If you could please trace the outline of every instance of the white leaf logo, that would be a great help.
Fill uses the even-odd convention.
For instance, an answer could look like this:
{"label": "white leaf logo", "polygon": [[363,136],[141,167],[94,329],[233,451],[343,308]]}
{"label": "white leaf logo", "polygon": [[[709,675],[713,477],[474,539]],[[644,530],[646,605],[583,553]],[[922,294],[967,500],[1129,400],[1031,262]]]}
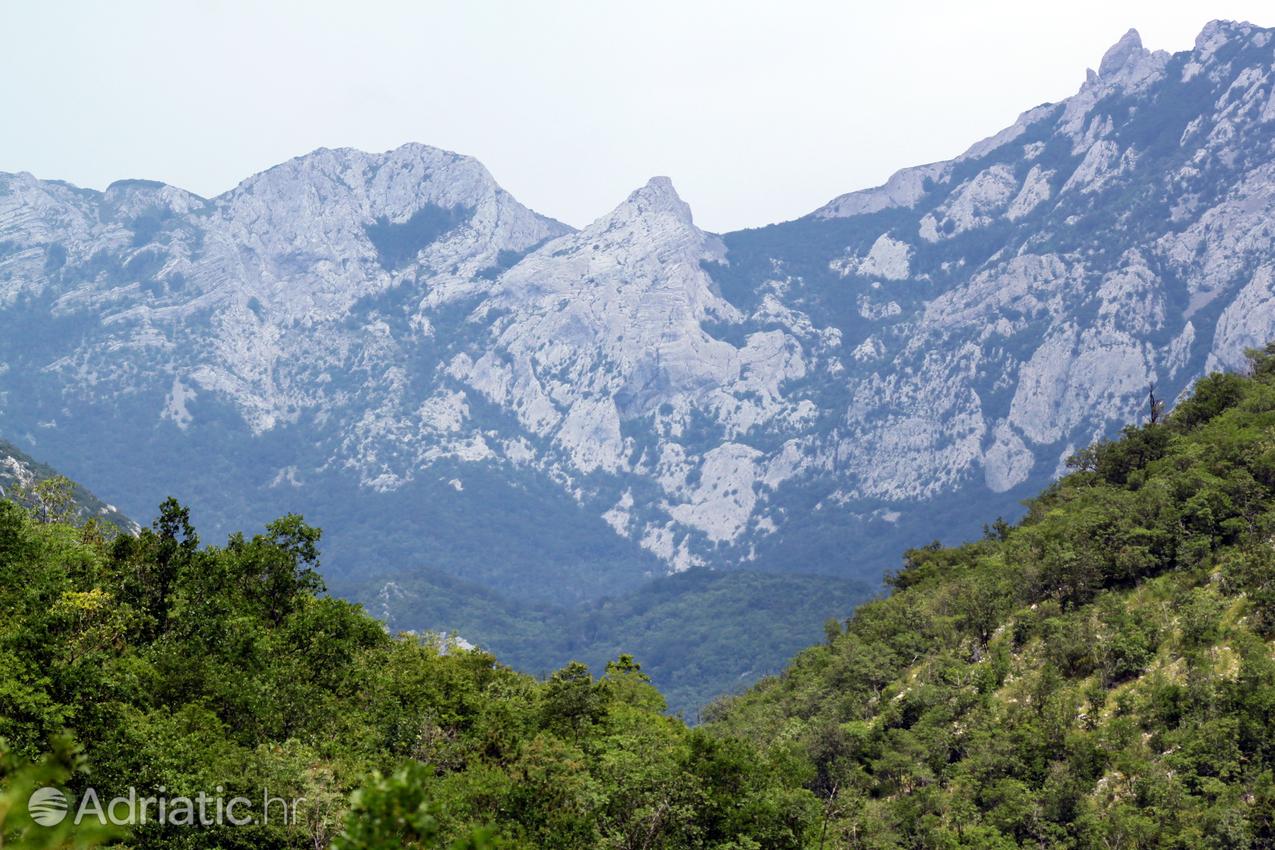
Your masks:
{"label": "white leaf logo", "polygon": [[65,794],[60,789],[49,787],[42,787],[31,793],[28,804],[28,812],[34,822],[40,826],[51,827],[60,824],[65,818],[68,812],[68,802]]}

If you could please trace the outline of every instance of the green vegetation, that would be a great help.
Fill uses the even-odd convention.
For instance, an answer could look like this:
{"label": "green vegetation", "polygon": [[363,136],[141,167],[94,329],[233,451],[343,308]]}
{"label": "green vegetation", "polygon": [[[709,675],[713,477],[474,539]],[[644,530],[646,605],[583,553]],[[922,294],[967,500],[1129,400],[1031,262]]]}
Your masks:
{"label": "green vegetation", "polygon": [[[78,526],[0,502],[0,736],[7,740],[0,824],[6,846],[88,846],[105,841],[146,848],[822,848],[1275,848],[1275,351],[1254,353],[1253,376],[1212,375],[1171,415],[1077,454],[1072,473],[1032,501],[1021,524],[994,523],[978,543],[909,551],[888,595],[824,625],[825,641],[799,654],[785,673],[711,707],[701,728],[667,716],[663,699],[630,655],[618,655],[599,679],[575,662],[540,680],[505,669],[491,656],[409,636],[392,637],[356,606],[323,596],[316,576],[318,532],[289,515],[252,539],[234,535],[224,547],[201,547],[180,504],[168,502],[150,531],[108,539],[97,525]],[[137,825],[118,837],[37,831],[20,809],[25,789],[50,780],[80,794],[87,787],[193,794],[222,785],[231,793],[304,797],[297,822],[232,828]]]}
{"label": "green vegetation", "polygon": [[786,673],[713,708],[711,732],[747,738],[776,759],[784,752],[805,763],[813,778],[806,784],[822,801],[818,844],[828,847],[899,848],[1255,848],[1275,846],[1275,550],[1275,351],[1274,347],[1254,354],[1253,376],[1210,375],[1166,421],[1127,429],[1121,439],[1081,451],[1072,461],[1073,472],[1035,499],[1019,527],[996,523],[981,541],[956,548],[929,547],[909,552],[889,597],[862,606],[845,626],[831,625],[827,644],[801,653]]}
{"label": "green vegetation", "polygon": [[822,623],[829,617],[842,615],[873,595],[866,584],[824,576],[766,574],[744,570],[718,571],[696,568],[678,574],[651,579],[634,590],[574,606],[526,606],[449,577],[423,571],[393,578],[393,593],[379,591],[385,581],[350,589],[348,595],[397,627],[453,633],[494,652],[503,662],[526,673],[547,674],[551,668],[579,658],[597,672],[622,652],[637,656],[671,708],[692,721],[715,696],[740,691],[762,676],[777,673],[799,651],[822,636]]}
{"label": "green vegetation", "polygon": [[137,528],[135,524],[116,508],[103,502],[85,488],[28,456],[11,443],[0,439],[0,498],[6,498],[33,509],[45,520],[56,519],[68,522],[86,522],[92,520],[127,531]]}
{"label": "green vegetation", "polygon": [[665,715],[663,700],[631,657],[621,656],[596,680],[582,663],[570,664],[541,682],[501,666],[492,656],[410,636],[392,637],[358,606],[319,594],[317,530],[288,515],[250,539],[236,534],[222,547],[201,547],[184,508],[170,499],[151,528],[134,537],[39,516],[11,501],[0,502],[0,728],[6,792],[0,803],[0,836],[7,847],[90,846],[99,836],[33,826],[23,810],[29,788],[52,781],[82,800],[90,787],[107,799],[136,786],[138,796],[223,796],[303,798],[294,821],[235,825],[135,824],[121,840],[128,846],[201,850],[212,848],[564,847],[735,847],[733,835],[759,835],[772,847],[798,847],[815,801],[788,764],[771,761],[741,742],[718,739]]}

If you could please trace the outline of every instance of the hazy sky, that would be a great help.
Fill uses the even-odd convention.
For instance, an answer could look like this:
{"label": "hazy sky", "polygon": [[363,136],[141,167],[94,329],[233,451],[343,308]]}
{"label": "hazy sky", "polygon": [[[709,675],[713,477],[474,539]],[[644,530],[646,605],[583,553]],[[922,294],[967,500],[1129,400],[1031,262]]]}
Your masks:
{"label": "hazy sky", "polygon": [[65,2],[0,0],[0,168],[100,188],[123,176],[159,179],[210,196],[271,165],[321,146],[383,150],[414,140],[477,156],[525,204],[577,226],[588,223],[654,174],[669,174],[704,228],[723,231],[801,216],[841,192],[878,184],[898,168],[953,156],[1010,123],[1023,109],[1072,94],[1108,46],[1134,26],[1150,49],[1186,50],[1207,19],[1234,18],[1275,26],[1271,0],[1076,0],[1060,3],[894,0],[890,2],[734,2],[571,0],[488,2]]}

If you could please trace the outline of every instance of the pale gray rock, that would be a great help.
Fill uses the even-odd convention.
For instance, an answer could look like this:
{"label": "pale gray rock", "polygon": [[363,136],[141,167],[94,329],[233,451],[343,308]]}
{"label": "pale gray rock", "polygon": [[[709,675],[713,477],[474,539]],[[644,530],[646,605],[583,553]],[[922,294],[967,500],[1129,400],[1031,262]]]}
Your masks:
{"label": "pale gray rock", "polygon": [[[312,464],[273,463],[264,483],[294,490],[335,469],[367,491],[395,492],[437,479],[451,498],[468,498],[487,476],[550,482],[608,530],[658,556],[669,570],[752,562],[789,569],[782,547],[813,528],[847,527],[841,549],[914,528],[932,504],[961,502],[985,520],[1061,472],[1071,451],[1145,417],[1146,391],[1177,400],[1207,368],[1244,368],[1244,351],[1275,337],[1275,72],[1271,30],[1217,21],[1183,54],[1148,51],[1133,30],[1109,50],[1072,98],[1031,109],[954,160],[901,170],[881,187],[840,195],[802,220],[723,237],[703,232],[667,178],[656,178],[579,232],[519,205],[476,160],[416,144],[382,154],[324,149],[273,168],[212,200],[147,181],[122,181],[101,194],[23,174],[0,176],[0,319],[15,337],[46,324],[54,335],[0,348],[0,426],[31,436],[81,427],[75,414],[87,400],[145,411],[146,424],[194,437],[211,426],[209,410],[225,404],[255,441],[287,437],[314,443]],[[15,397],[37,385],[31,412]]]}

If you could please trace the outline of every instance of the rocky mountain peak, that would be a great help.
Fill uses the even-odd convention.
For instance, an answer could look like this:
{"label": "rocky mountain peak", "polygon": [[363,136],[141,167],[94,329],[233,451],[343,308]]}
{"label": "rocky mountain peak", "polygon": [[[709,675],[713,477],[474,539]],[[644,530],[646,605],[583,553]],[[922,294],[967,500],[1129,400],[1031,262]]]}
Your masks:
{"label": "rocky mountain peak", "polygon": [[1066,102],[1074,108],[1075,102],[1080,101],[1088,105],[1088,100],[1095,96],[1100,98],[1103,93],[1116,89],[1131,93],[1143,91],[1152,83],[1160,78],[1170,58],[1168,51],[1152,51],[1143,47],[1140,35],[1136,29],[1129,29],[1103,56],[1097,73],[1090,71],[1085,84],[1077,95]]}
{"label": "rocky mountain peak", "polygon": [[231,210],[252,208],[279,213],[289,218],[313,221],[316,216],[351,214],[358,220],[374,220],[384,215],[390,221],[404,221],[427,204],[443,208],[473,208],[495,199],[501,190],[488,170],[476,159],[414,142],[383,153],[370,153],[350,148],[321,148],[252,176],[218,199]]}
{"label": "rocky mountain peak", "polygon": [[617,208],[584,229],[545,244],[500,277],[496,294],[475,314],[493,320],[488,344],[451,362],[451,374],[488,401],[514,411],[527,434],[549,446],[546,457],[564,471],[623,473],[633,463],[634,439],[624,436],[621,421],[646,414],[664,403],[683,411],[736,381],[747,367],[743,353],[704,330],[704,321],[736,322],[741,316],[717,293],[701,262],[725,259],[721,240],[696,228],[689,208],[666,177],[656,177],[630,195]]}
{"label": "rocky mountain peak", "polygon": [[108,215],[129,219],[144,215],[184,214],[206,206],[208,201],[193,193],[158,181],[129,179],[111,182],[103,194],[101,200]]}
{"label": "rocky mountain peak", "polygon": [[668,288],[673,281],[697,291],[696,302],[711,298],[708,281],[698,264],[703,260],[721,261],[725,257],[721,240],[696,228],[690,208],[679,196],[668,177],[655,177],[631,194],[613,210],[580,231],[547,244],[502,276],[505,291],[512,293],[538,292],[551,284],[556,289],[565,279],[580,280],[595,286],[602,280],[611,280],[627,290],[640,283]]}
{"label": "rocky mountain peak", "polygon": [[1194,50],[1204,58],[1210,58],[1220,46],[1233,41],[1245,40],[1255,34],[1261,34],[1269,31],[1249,22],[1217,19],[1206,24],[1195,41]]}
{"label": "rocky mountain peak", "polygon": [[665,176],[654,176],[642,187],[630,194],[625,203],[636,208],[639,213],[645,215],[668,214],[675,216],[689,225],[693,224],[693,217],[690,207],[678,194],[670,178]]}
{"label": "rocky mountain peak", "polygon": [[588,239],[629,240],[636,232],[646,234],[637,238],[640,243],[651,239],[664,243],[672,240],[686,244],[703,241],[704,234],[695,227],[691,209],[679,195],[668,177],[658,176],[652,178],[643,186],[631,193],[620,205],[582,231],[582,237]]}
{"label": "rocky mountain peak", "polygon": [[610,212],[582,230],[545,245],[502,276],[505,291],[524,294],[584,286],[595,290],[604,285],[631,292],[637,287],[654,287],[666,292],[673,290],[694,293],[690,300],[706,310],[709,302],[716,303],[707,277],[699,267],[701,260],[722,260],[725,252],[720,240],[696,228],[690,207],[680,198],[668,177],[654,177]]}
{"label": "rocky mountain peak", "polygon": [[1149,53],[1142,45],[1141,37],[1136,29],[1130,28],[1121,39],[1106,52],[1100,64],[1098,73],[1100,77],[1110,77],[1119,71],[1132,61],[1136,61]]}

